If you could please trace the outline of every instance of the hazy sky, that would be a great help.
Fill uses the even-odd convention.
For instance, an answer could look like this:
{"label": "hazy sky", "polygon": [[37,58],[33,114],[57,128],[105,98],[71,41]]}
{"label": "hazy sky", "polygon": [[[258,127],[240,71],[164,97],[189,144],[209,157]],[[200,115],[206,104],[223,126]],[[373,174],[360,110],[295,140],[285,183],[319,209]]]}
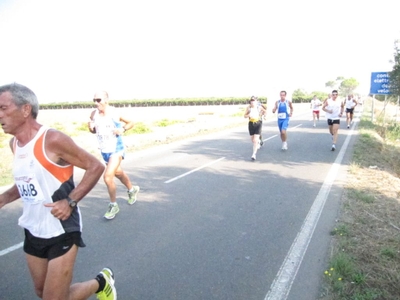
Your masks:
{"label": "hazy sky", "polygon": [[398,16],[400,1],[396,0],[363,1],[355,0],[279,0],[275,1],[247,0],[109,0],[70,0],[66,1],[48,0],[0,0],[1,63],[0,72],[0,85],[16,81],[29,87],[36,93],[41,103],[60,101],[91,101],[95,90],[108,90],[111,99],[138,99],[149,98],[257,96],[279,97],[279,90],[286,89],[290,94],[294,89],[302,88],[309,92],[316,90],[325,91],[325,83],[339,76],[356,78],[360,83],[360,93],[368,94],[371,72],[389,71],[393,68],[389,61],[393,59],[395,39],[400,39],[400,23]]}

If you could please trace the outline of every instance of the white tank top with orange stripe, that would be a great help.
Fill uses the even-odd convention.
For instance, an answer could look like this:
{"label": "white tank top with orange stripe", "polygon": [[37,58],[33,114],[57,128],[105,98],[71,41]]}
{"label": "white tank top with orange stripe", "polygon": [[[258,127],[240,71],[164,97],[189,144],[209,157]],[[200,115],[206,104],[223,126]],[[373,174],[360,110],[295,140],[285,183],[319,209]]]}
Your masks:
{"label": "white tank top with orange stripe", "polygon": [[45,207],[44,203],[51,203],[66,198],[74,188],[73,175],[73,165],[62,166],[50,161],[45,152],[45,140],[48,127],[42,126],[32,140],[23,147],[18,147],[18,141],[14,138],[14,157],[13,172],[15,183],[19,190],[20,195],[23,202],[23,212],[18,222],[20,226],[29,230],[32,235],[41,238],[48,238],[55,237],[67,232],[81,231],[82,225],[80,212],[78,206],[74,209],[69,219],[65,221],[60,221],[51,214],[51,207]]}

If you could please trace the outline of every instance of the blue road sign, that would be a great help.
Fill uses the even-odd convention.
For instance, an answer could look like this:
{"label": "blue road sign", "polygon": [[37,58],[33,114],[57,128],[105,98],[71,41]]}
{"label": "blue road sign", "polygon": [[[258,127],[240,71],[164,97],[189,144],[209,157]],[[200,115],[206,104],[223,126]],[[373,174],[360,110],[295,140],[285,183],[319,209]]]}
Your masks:
{"label": "blue road sign", "polygon": [[390,91],[389,86],[390,88],[389,79],[389,72],[372,72],[371,75],[371,81],[370,94],[375,95],[387,95],[391,94]]}

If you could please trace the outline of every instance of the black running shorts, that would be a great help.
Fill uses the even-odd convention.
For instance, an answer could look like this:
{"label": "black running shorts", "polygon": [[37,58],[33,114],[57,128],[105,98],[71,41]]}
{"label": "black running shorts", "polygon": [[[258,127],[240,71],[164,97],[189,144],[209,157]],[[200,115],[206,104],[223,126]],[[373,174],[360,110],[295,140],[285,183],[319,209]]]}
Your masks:
{"label": "black running shorts", "polygon": [[335,119],[331,120],[333,119],[328,119],[327,122],[329,126],[333,125],[334,124],[340,124],[340,119]]}
{"label": "black running shorts", "polygon": [[59,257],[63,255],[69,251],[73,245],[77,245],[79,247],[86,247],[81,237],[81,232],[77,232],[65,233],[57,237],[50,238],[48,239],[38,238],[32,235],[29,231],[25,229],[25,239],[23,248],[25,253],[41,258],[46,258],[49,260]]}
{"label": "black running shorts", "polygon": [[353,114],[354,112],[354,108],[346,108],[346,113],[348,113]]}
{"label": "black running shorts", "polygon": [[249,122],[248,127],[250,136],[254,135],[258,135],[261,134],[262,122],[260,119],[259,121],[255,122]]}

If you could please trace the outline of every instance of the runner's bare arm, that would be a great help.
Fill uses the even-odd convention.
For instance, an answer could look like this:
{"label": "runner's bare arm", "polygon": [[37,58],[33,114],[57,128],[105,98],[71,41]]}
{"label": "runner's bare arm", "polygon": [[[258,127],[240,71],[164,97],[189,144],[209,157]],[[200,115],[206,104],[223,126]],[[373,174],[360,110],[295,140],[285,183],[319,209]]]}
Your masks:
{"label": "runner's bare arm", "polygon": [[88,123],[88,128],[91,133],[96,133],[96,128],[94,126],[94,118],[95,110],[93,110],[90,116],[90,121]]}
{"label": "runner's bare arm", "polygon": [[326,108],[328,104],[328,103],[327,99],[326,99],[323,104],[322,109],[323,111],[327,112]]}
{"label": "runner's bare arm", "polygon": [[20,195],[17,186],[14,184],[13,186],[0,195],[0,209],[5,205],[14,201],[20,198]]}
{"label": "runner's bare arm", "polygon": [[80,147],[67,135],[57,130],[49,130],[47,133],[45,147],[46,154],[50,160],[59,165],[66,165],[70,164],[86,171],[81,181],[71,193],[70,196],[73,200],[80,201],[97,183],[104,170],[104,166],[98,159],[88,152]]}
{"label": "runner's bare arm", "polygon": [[[50,160],[59,165],[72,165],[85,170],[83,178],[71,192],[68,196],[74,201],[79,202],[82,198],[88,194],[91,189],[95,186],[104,170],[104,165],[99,160],[89,153],[75,144],[75,142],[67,135],[59,131],[50,129],[46,134],[45,149],[46,154]],[[44,204],[44,206],[51,208],[51,212],[53,216],[61,220],[67,220],[70,216],[72,211],[67,198],[53,203]]]}
{"label": "runner's bare arm", "polygon": [[267,115],[267,107],[265,106],[266,107],[263,106],[262,110],[263,114],[262,112],[263,116],[265,116]]}
{"label": "runner's bare arm", "polygon": [[120,121],[124,122],[126,124],[123,127],[124,131],[126,131],[134,127],[134,125],[133,121],[129,119],[124,117],[120,117]]}
{"label": "runner's bare arm", "polygon": [[248,106],[246,109],[244,116],[244,118],[249,118],[250,111],[250,107]]}
{"label": "runner's bare arm", "polygon": [[277,102],[275,102],[274,107],[272,110],[273,113],[275,113],[277,109]]}
{"label": "runner's bare arm", "polygon": [[[0,195],[0,208],[1,208],[5,205],[14,201],[20,198],[20,195],[17,187],[15,184],[10,188],[8,189]],[[14,137],[10,139],[9,144],[10,147],[12,152],[14,152],[13,150]]]}

